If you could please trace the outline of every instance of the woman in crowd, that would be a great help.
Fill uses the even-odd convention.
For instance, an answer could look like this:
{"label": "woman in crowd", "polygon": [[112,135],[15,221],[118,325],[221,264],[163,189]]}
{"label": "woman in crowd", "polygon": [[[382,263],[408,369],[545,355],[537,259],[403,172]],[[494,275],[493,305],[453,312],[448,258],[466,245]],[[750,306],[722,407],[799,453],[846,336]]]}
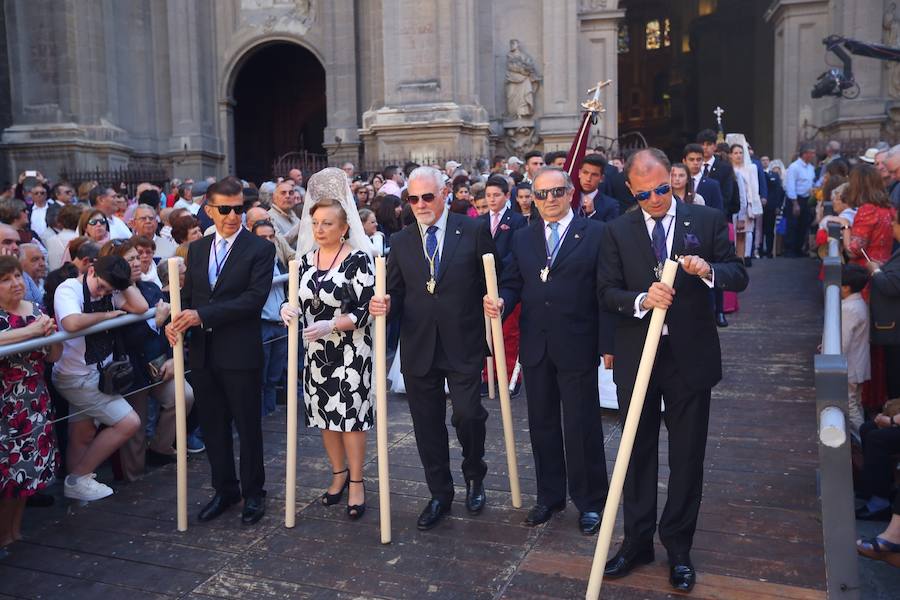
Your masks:
{"label": "woman in crowd", "polygon": [[827,229],[829,223],[837,223],[842,226],[852,227],[857,210],[856,206],[851,206],[852,201],[846,192],[850,184],[845,182],[834,188],[831,192],[832,209],[834,214],[825,216],[819,221],[819,229]]}
{"label": "woman in crowd", "polygon": [[[526,182],[522,182],[513,187],[513,201],[511,205],[512,210],[521,214],[525,217],[527,222],[530,224],[533,215],[537,215],[537,210],[534,206],[531,184]],[[473,210],[477,216],[477,210],[473,207]]]}
{"label": "woman in crowd", "polygon": [[858,164],[850,173],[849,184],[844,194],[847,204],[859,206],[852,226],[843,229],[843,248],[855,263],[865,265],[869,259],[883,264],[890,257],[894,240],[893,227],[896,212],[890,203],[881,178],[876,169],[868,164]]}
{"label": "woman in crowd", "polygon": [[80,218],[78,226],[78,235],[87,237],[92,241],[102,245],[109,237],[109,224],[107,218],[101,211],[94,209],[90,209],[83,212]]}
{"label": "woman in crowd", "polygon": [[374,194],[377,196],[381,188],[384,183],[384,178],[380,172],[376,172],[372,177],[370,183],[374,191]]}
{"label": "woman in crowd", "polygon": [[470,186],[468,180],[463,177],[462,180],[454,183],[452,197],[450,207],[450,211],[460,214],[465,214],[469,216],[474,216],[474,211],[471,204]]}
{"label": "woman in crowd", "polygon": [[740,209],[734,218],[736,237],[736,253],[742,257],[746,266],[752,266],[753,235],[757,225],[761,228],[762,206],[759,191],[759,177],[757,167],[750,159],[746,141],[742,134],[729,134],[729,139],[735,139],[729,150],[729,157],[734,170],[736,180],[740,193]]}
{"label": "woman in crowd", "polygon": [[[874,260],[866,265],[872,273],[870,289],[871,338],[874,346],[883,349],[884,359],[884,373],[886,377],[886,398],[900,398],[900,249],[897,249],[884,264]],[[893,228],[893,237],[900,244],[900,213],[896,213]]]}
{"label": "woman in crowd", "polygon": [[81,215],[84,210],[84,206],[80,204],[70,204],[62,207],[57,216],[57,225],[60,230],[56,235],[49,238],[46,243],[48,254],[48,269],[52,271],[62,266],[68,243],[79,235],[77,231]]}
{"label": "woman in crowd", "polygon": [[157,274],[156,264],[154,261],[154,255],[156,251],[156,245],[154,241],[147,237],[135,235],[132,239],[139,256],[141,265],[141,280],[145,282],[151,282],[161,289],[162,285]]}
{"label": "woman in crowd", "polygon": [[172,221],[172,238],[178,246],[175,255],[185,259],[187,258],[187,251],[190,243],[203,237],[200,227],[199,221],[194,215],[182,215]]}
{"label": "woman in crowd", "polygon": [[299,234],[297,255],[301,257],[300,288],[301,310],[297,311],[286,304],[282,307],[282,318],[287,323],[298,316],[302,318],[305,347],[304,380],[307,426],[321,428],[323,442],[332,467],[333,479],[320,501],[327,506],[340,502],[345,489],[349,490],[347,513],[352,520],[360,518],[366,509],[363,467],[365,456],[366,432],[373,425],[374,409],[370,393],[372,342],[367,304],[374,294],[374,277],[371,255],[371,244],[364,231],[344,172],[336,168],[327,168],[311,176]]}
{"label": "woman in crowd", "polygon": [[671,166],[670,179],[673,194],[685,203],[689,204],[706,205],[702,196],[694,191],[693,179],[690,176],[687,167],[681,163],[676,163]]}
{"label": "woman in crowd", "polygon": [[386,245],[390,246],[390,236],[401,229],[400,216],[402,208],[399,197],[392,195],[387,195],[382,197],[378,206],[375,210],[375,215],[379,229],[384,235]]}
{"label": "woman in crowd", "polygon": [[374,256],[386,256],[386,249],[384,234],[378,230],[378,225],[376,217],[373,211],[367,208],[362,208],[359,212],[360,219],[362,223],[364,231],[372,243]]}
{"label": "woman in crowd", "polygon": [[[53,432],[50,398],[44,379],[45,362],[56,362],[63,347],[58,343],[44,348],[0,358],[0,370],[3,392],[0,398],[0,559],[6,553],[5,546],[22,539],[21,524],[27,499],[46,487],[53,479],[58,461],[58,453]],[[21,266],[15,257],[0,255],[0,344],[10,344],[50,335],[56,331],[54,320],[42,313],[38,306],[24,300],[25,287]]]}
{"label": "woman in crowd", "polygon": [[368,207],[372,199],[372,197],[369,192],[369,187],[363,182],[357,182],[358,184],[355,190],[355,196],[358,208]]}

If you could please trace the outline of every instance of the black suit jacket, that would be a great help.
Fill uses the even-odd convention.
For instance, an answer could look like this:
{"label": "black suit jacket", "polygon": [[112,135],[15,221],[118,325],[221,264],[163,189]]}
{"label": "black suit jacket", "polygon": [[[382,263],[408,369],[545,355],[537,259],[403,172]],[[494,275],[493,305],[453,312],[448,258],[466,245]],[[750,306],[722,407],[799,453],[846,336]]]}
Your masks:
{"label": "black suit jacket", "polygon": [[711,208],[715,208],[719,210],[723,210],[723,198],[720,186],[717,180],[706,177],[701,179],[696,191],[699,195],[703,197],[705,205]]}
{"label": "black suit jacket", "polygon": [[[504,265],[511,250],[511,246],[514,232],[527,226],[527,222],[524,216],[509,209],[506,209],[493,236],[497,257]],[[490,232],[490,212],[476,217],[484,222]]]}
{"label": "black suit jacket", "polygon": [[[630,388],[634,383],[652,311],[640,319],[634,317],[634,306],[637,296],[646,291],[656,279],[654,269],[657,263],[645,223],[643,210],[636,210],[609,224],[604,231],[600,291],[606,308],[622,316],[617,325],[614,344],[615,349],[614,378],[616,384]],[[714,386],[722,377],[720,346],[710,298],[710,288],[696,276],[688,275],[680,267],[674,283],[676,297],[666,316],[669,333],[668,337],[678,369],[687,387],[692,390],[708,389]],[[739,292],[747,287],[748,277],[741,260],[736,257],[733,244],[729,242],[727,225],[723,212],[703,206],[677,203],[674,227],[672,255],[696,254],[709,262],[714,270],[714,284],[717,289]]]}
{"label": "black suit jacket", "polygon": [[633,196],[627,187],[624,174],[615,167],[611,165],[607,165],[604,174],[604,181],[600,192],[616,199],[619,205],[619,214],[625,214],[629,208],[637,204]]}
{"label": "black suit jacket", "polygon": [[275,255],[275,245],[241,228],[214,288],[210,288],[208,274],[210,253],[215,234],[208,235],[190,244],[187,259],[187,269],[182,296],[182,308],[197,310],[203,325],[190,329],[189,346],[190,368],[214,368],[240,370],[262,368],[263,360],[260,314],[272,286]]}
{"label": "black suit jacket", "polygon": [[427,293],[426,284],[430,278],[429,265],[424,253],[422,238],[416,222],[391,236],[391,251],[387,264],[387,291],[391,298],[390,319],[400,318],[401,371],[405,374],[422,377],[432,368],[438,339],[453,371],[464,373],[479,374],[487,354],[482,297],[486,292],[482,255],[488,253],[496,254],[495,246],[485,222],[449,212],[434,294]]}
{"label": "black suit jacket", "polygon": [[716,156],[707,177],[714,179],[719,183],[723,200],[723,209],[726,214],[730,215],[738,212],[740,207],[739,190],[735,180],[733,168],[730,163]]}
{"label": "black suit jacket", "polygon": [[602,353],[612,353],[612,333],[616,316],[605,311],[599,301],[598,289],[601,254],[601,235],[606,224],[594,220],[576,216],[572,221],[545,283],[539,277],[546,264],[546,249],[545,224],[539,221],[515,233],[509,262],[505,265],[500,285],[505,314],[509,315],[521,300],[522,306],[520,321],[520,361],[525,367],[536,366],[548,352],[556,364],[567,370],[580,370],[598,368]]}
{"label": "black suit jacket", "polygon": [[593,197],[594,204],[594,212],[589,215],[582,215],[587,218],[602,222],[608,222],[618,217],[620,213],[620,207],[618,202],[613,198],[602,193],[602,191]]}

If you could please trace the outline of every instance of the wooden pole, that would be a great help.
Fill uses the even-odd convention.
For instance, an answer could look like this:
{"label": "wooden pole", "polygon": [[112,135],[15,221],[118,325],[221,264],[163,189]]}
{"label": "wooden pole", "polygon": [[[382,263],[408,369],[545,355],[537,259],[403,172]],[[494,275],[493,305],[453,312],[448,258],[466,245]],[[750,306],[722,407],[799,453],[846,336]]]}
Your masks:
{"label": "wooden pole", "polygon": [[[386,343],[387,339],[386,323],[387,317],[384,315],[375,317],[375,366],[374,371],[376,378],[376,422],[379,492],[381,544],[389,544],[391,540],[391,523],[388,444],[387,385]],[[375,296],[380,299],[386,295],[386,262],[384,257],[375,257],[376,271]]]}
{"label": "wooden pole", "polygon": [[[488,395],[489,399],[494,400],[496,397],[494,368],[492,358],[488,357],[486,360],[486,367],[488,390]],[[490,319],[485,314],[485,327],[487,343],[491,353],[493,356],[493,342]]]}
{"label": "wooden pole", "polygon": [[[497,387],[499,392],[504,437],[513,507],[521,508],[521,495],[519,483],[511,408],[510,393],[507,375],[507,370],[501,318],[490,319],[493,337],[494,355],[496,366]],[[494,254],[488,253],[482,256],[488,295],[492,300],[497,301],[499,296],[496,275]]]}
{"label": "wooden pole", "polygon": [[[640,361],[632,394],[610,484],[592,565],[586,596],[586,600],[595,600],[599,598],[605,566],[622,491],[649,382],[651,376],[667,310],[654,308],[652,314]],[[677,272],[678,262],[666,260],[661,279],[662,283],[672,286]]]}
{"label": "wooden pole", "polygon": [[[173,351],[175,394],[176,424],[177,509],[177,530],[183,532],[188,529],[187,499],[187,416],[185,396],[184,334],[178,334],[177,342]],[[181,313],[180,261],[177,257],[168,258],[171,316],[172,321]]]}
{"label": "wooden pole", "polygon": [[[297,441],[298,397],[299,344],[299,323],[301,318],[299,314],[296,318],[292,319],[288,328],[287,392],[286,396],[287,412],[285,506],[285,528],[294,528],[296,520],[296,475]],[[295,259],[289,262],[289,286],[288,303],[294,309],[299,309],[299,261]]]}

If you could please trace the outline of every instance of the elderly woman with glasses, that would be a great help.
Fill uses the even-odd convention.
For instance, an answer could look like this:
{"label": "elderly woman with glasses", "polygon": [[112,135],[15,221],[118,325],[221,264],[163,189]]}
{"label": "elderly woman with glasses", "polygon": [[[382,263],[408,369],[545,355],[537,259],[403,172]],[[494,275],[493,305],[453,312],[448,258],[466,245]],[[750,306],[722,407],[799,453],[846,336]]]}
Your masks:
{"label": "elderly woman with glasses", "polygon": [[78,226],[78,235],[87,237],[92,241],[101,245],[107,241],[109,237],[109,223],[106,217],[102,211],[96,209],[92,209],[82,213]]}

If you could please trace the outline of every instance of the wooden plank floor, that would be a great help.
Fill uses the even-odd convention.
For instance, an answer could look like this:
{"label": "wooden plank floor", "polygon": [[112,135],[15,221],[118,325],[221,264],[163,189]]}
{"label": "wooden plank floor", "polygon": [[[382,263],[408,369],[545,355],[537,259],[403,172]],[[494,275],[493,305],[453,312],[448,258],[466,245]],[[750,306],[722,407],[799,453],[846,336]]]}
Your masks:
{"label": "wooden plank floor", "polygon": [[[54,508],[26,512],[26,541],[10,546],[10,556],[0,561],[0,597],[89,599],[96,598],[340,598],[583,598],[595,541],[576,531],[577,511],[571,506],[546,525],[532,529],[520,524],[536,493],[523,397],[513,402],[524,509],[511,509],[498,405],[489,402],[487,453],[489,506],[481,516],[471,518],[458,500],[452,516],[434,531],[417,532],[414,521],[428,496],[404,397],[391,397],[390,408],[393,544],[379,544],[377,474],[374,453],[367,468],[369,511],[361,522],[348,522],[343,505],[325,508],[316,501],[330,477],[318,431],[301,429],[298,472],[298,517],[295,529],[283,528],[284,412],[265,420],[268,514],[256,527],[241,527],[237,509],[206,525],[195,522],[195,514],[211,494],[205,455],[190,460],[190,530],[182,534],[175,530],[175,467],[152,470],[140,483],[116,485],[117,495],[82,508],[58,501]],[[821,329],[819,292],[812,261],[785,259],[755,262],[750,290],[741,295],[741,310],[722,333],[726,378],[714,391],[707,452],[704,498],[693,554],[699,581],[691,597],[721,599],[758,598],[824,598],[824,566],[815,477],[817,462],[811,360]],[[670,598],[664,549],[657,545],[657,561],[622,580],[604,583],[603,598]],[[610,474],[617,449],[619,426],[616,412],[607,412],[604,425]],[[455,473],[459,473],[460,451],[455,442],[451,451]],[[661,442],[661,472],[666,473],[665,441]],[[661,511],[667,486],[663,477],[659,485]]]}

